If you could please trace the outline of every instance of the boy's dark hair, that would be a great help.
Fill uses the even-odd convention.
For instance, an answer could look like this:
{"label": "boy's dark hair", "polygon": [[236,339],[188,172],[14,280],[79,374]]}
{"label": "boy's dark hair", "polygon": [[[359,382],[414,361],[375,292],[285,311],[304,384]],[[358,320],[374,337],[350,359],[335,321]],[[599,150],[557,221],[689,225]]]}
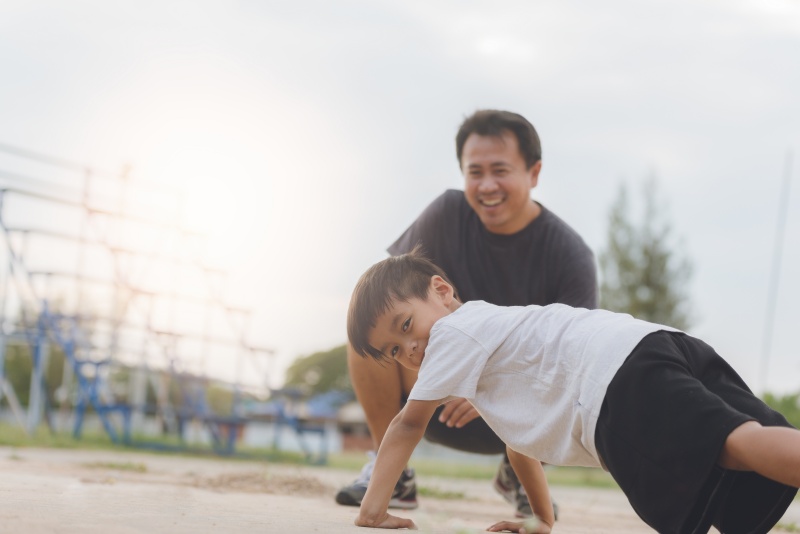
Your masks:
{"label": "boy's dark hair", "polygon": [[511,131],[517,138],[520,153],[525,161],[528,169],[541,160],[542,154],[540,139],[533,125],[521,115],[511,112],[499,110],[479,110],[464,120],[456,136],[457,159],[461,167],[463,148],[468,137],[473,133],[482,136],[500,137],[504,131]]}
{"label": "boy's dark hair", "polygon": [[437,275],[452,285],[443,271],[431,261],[424,257],[418,245],[409,253],[388,258],[377,263],[368,269],[360,278],[353,292],[348,310],[347,325],[348,340],[356,353],[364,357],[370,356],[377,360],[383,360],[387,357],[379,350],[369,344],[368,338],[371,331],[375,326],[378,318],[388,310],[393,301],[406,302],[413,298],[427,299],[432,276]]}

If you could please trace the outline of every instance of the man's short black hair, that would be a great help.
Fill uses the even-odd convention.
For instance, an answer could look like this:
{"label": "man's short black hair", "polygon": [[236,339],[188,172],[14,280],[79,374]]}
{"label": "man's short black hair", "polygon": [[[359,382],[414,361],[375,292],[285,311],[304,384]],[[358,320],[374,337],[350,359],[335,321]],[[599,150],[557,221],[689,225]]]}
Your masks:
{"label": "man's short black hair", "polygon": [[482,136],[500,137],[505,131],[509,131],[515,135],[518,142],[520,153],[526,163],[528,169],[541,160],[542,154],[540,139],[533,125],[521,115],[511,112],[499,110],[479,110],[466,118],[460,127],[456,137],[457,159],[461,167],[463,148],[468,137],[473,133]]}

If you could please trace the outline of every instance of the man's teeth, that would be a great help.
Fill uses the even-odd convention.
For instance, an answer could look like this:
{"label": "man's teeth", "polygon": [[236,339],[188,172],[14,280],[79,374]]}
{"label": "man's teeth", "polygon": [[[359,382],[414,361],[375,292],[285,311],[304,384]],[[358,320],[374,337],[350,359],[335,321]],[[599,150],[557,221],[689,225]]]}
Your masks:
{"label": "man's teeth", "polygon": [[494,206],[499,205],[502,201],[501,197],[496,199],[482,199],[481,202],[483,205],[491,207]]}

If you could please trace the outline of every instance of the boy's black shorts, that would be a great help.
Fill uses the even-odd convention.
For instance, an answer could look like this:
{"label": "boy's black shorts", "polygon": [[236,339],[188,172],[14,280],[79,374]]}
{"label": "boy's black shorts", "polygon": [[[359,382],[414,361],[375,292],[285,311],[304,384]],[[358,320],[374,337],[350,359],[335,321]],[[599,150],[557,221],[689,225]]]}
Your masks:
{"label": "boy's black shorts", "polygon": [[734,370],[707,344],[686,334],[662,331],[647,335],[630,354],[609,385],[597,424],[595,439],[597,450],[605,465],[625,493],[637,514],[649,525],[660,533],[684,533],[707,532],[712,525],[724,533],[767,533],[786,511],[797,490],[750,472],[727,471],[717,466],[716,462],[728,435],[741,424],[754,419],[765,426],[791,426],[782,415],[770,408],[754,395]]}

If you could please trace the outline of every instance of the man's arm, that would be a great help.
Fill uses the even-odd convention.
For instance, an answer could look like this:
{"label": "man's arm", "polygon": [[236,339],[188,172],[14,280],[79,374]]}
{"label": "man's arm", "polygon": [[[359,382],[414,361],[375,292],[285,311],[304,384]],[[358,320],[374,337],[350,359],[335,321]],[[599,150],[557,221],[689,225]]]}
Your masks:
{"label": "man's arm", "polygon": [[463,201],[463,191],[447,190],[429,204],[394,243],[387,248],[387,252],[393,256],[408,253],[417,245],[421,245],[425,255],[440,267],[444,268],[437,259],[446,254],[447,249],[441,246],[448,242],[445,236],[451,233],[450,231],[443,231],[443,227],[450,228],[457,217],[457,209],[458,201]]}
{"label": "man's arm", "polygon": [[360,511],[355,521],[356,526],[384,528],[416,528],[412,520],[391,516],[387,511],[393,489],[416,446],[422,438],[429,421],[440,401],[428,401],[410,400],[391,423],[381,443],[374,468],[367,491],[362,501]]}
{"label": "man's arm", "polygon": [[597,272],[593,253],[588,248],[562,261],[559,270],[558,284],[554,302],[566,304],[571,306],[592,309],[596,308],[598,304],[598,295]]}
{"label": "man's arm", "polygon": [[526,493],[533,512],[539,521],[538,525],[531,526],[526,522],[515,522],[503,521],[492,526],[487,530],[496,532],[506,530],[528,534],[537,533],[550,533],[555,520],[553,506],[546,477],[541,462],[517,452],[507,447],[507,452],[510,462]]}

